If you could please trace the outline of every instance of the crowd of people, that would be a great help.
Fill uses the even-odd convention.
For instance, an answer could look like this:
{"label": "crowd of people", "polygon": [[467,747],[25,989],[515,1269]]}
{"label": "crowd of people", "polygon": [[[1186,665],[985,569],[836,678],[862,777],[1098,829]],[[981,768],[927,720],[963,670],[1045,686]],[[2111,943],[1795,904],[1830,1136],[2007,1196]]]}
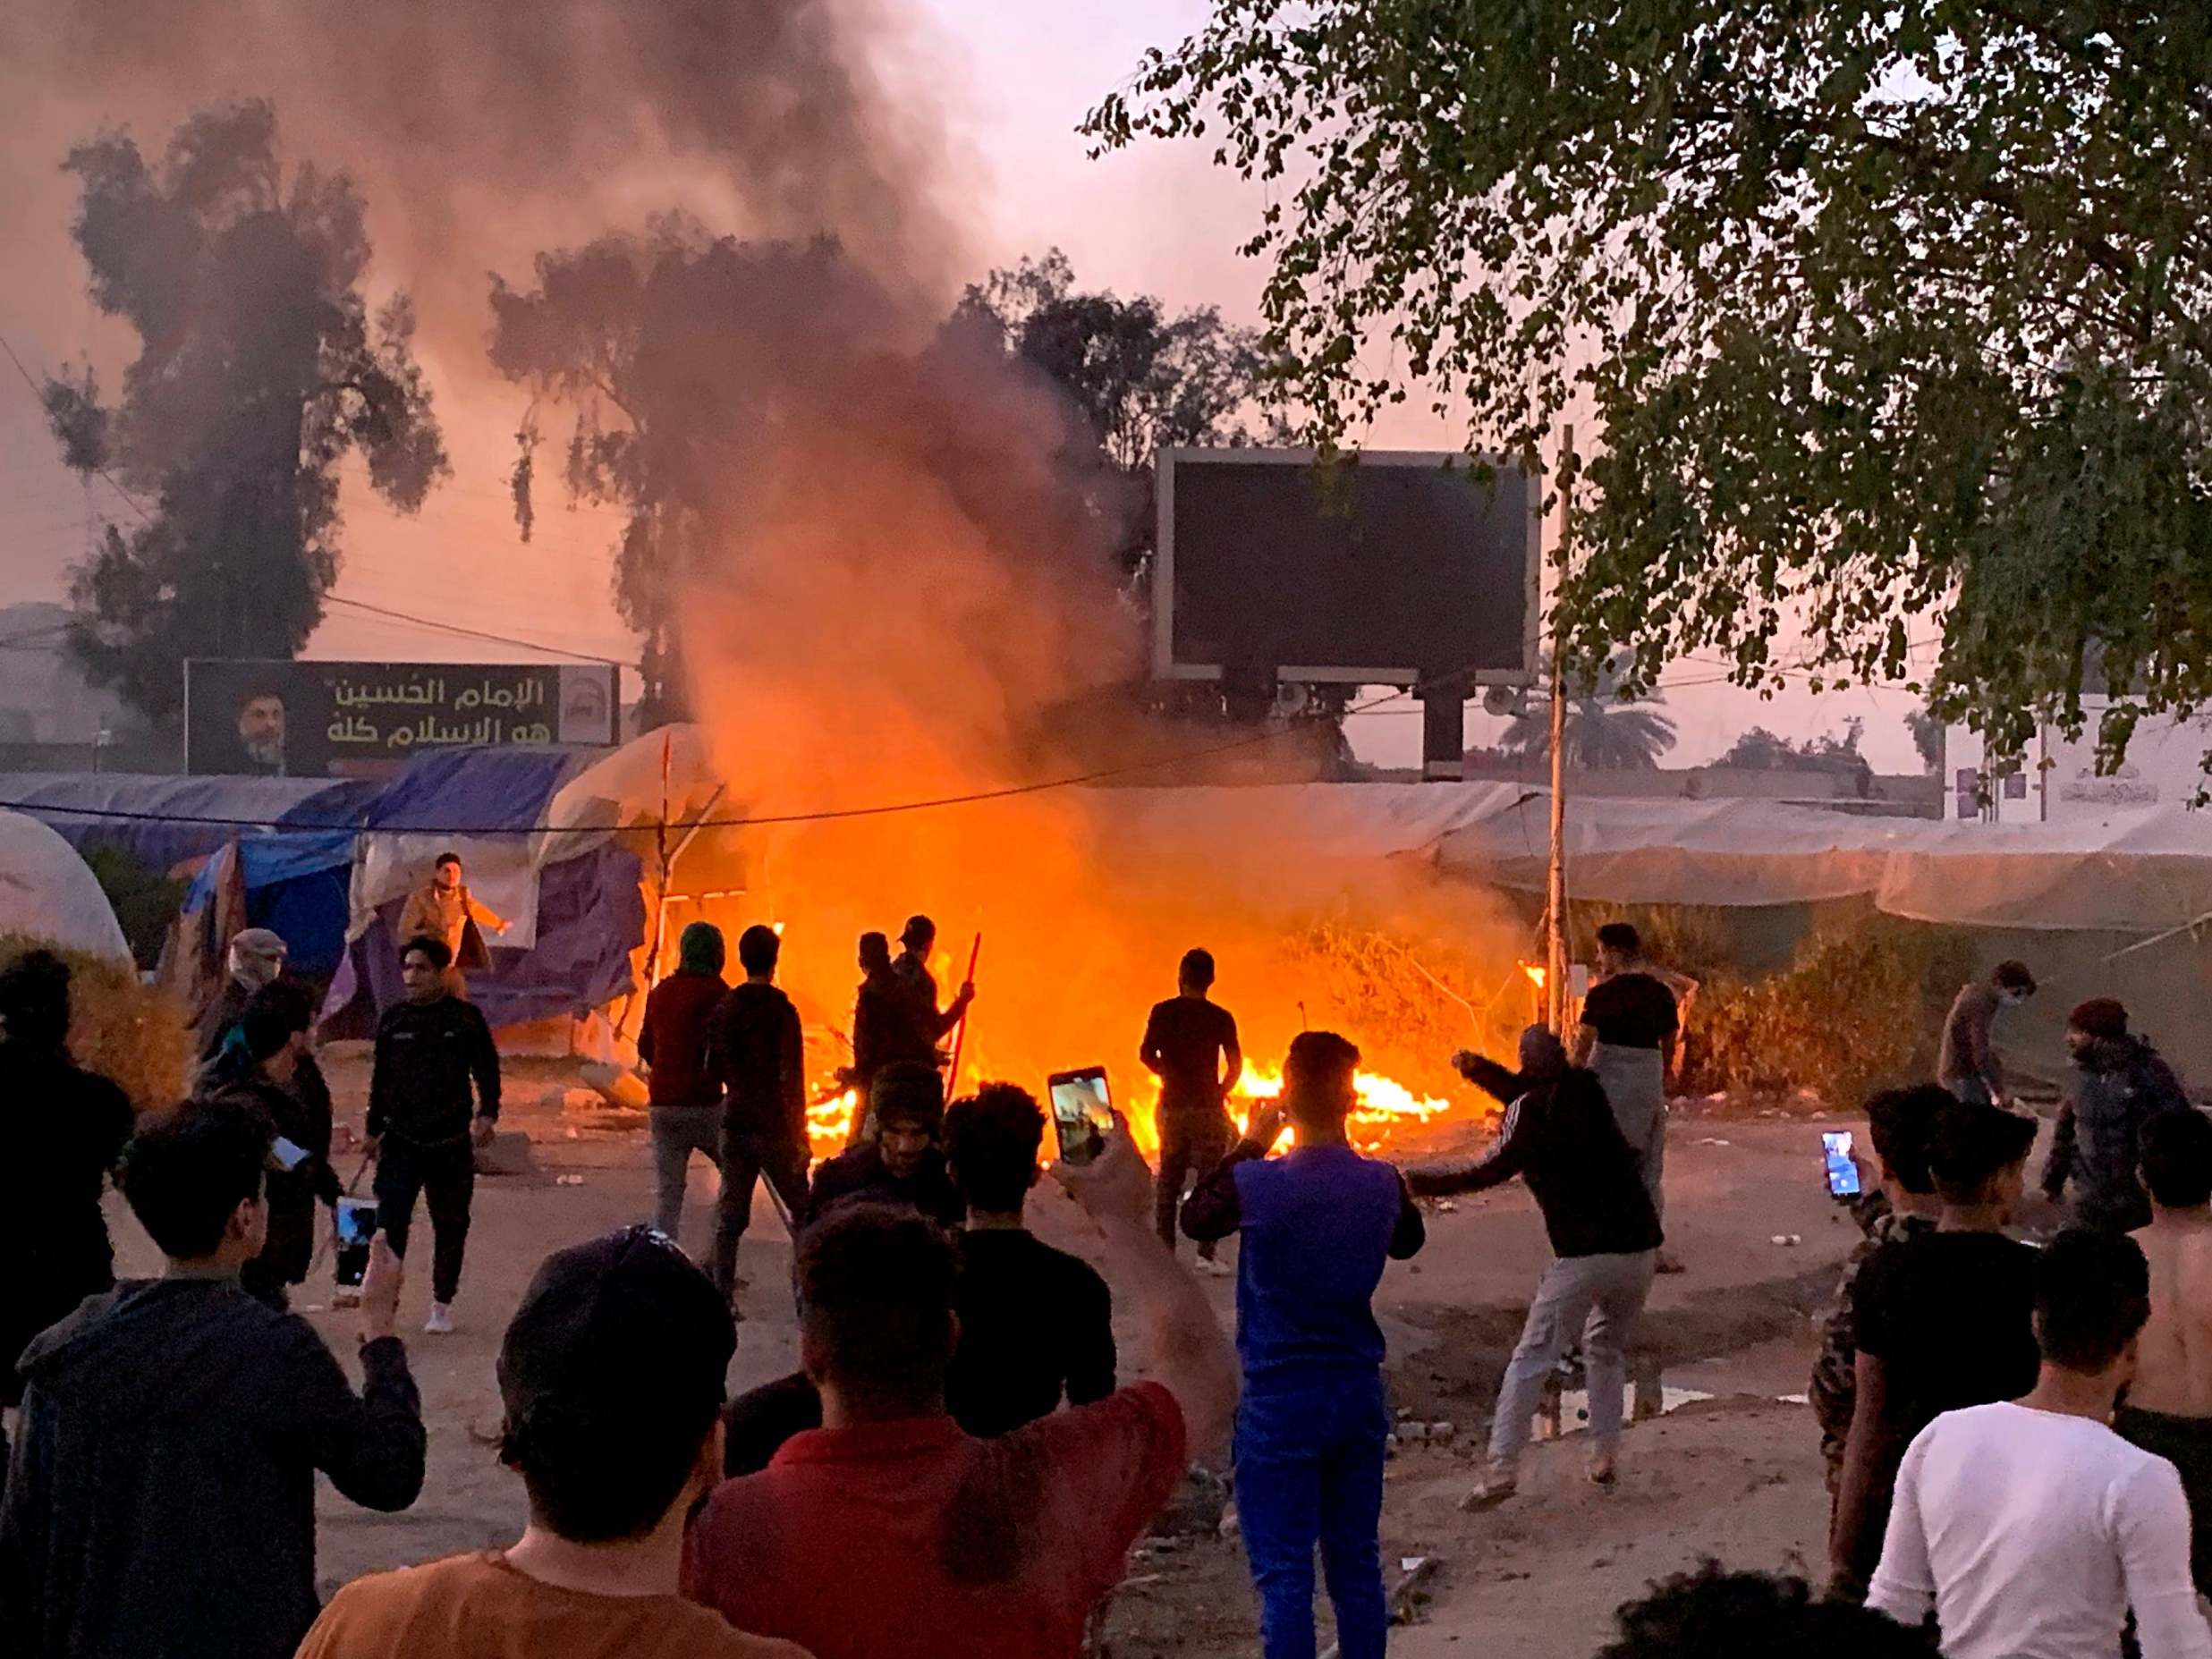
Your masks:
{"label": "crowd of people", "polygon": [[[71,1061],[69,969],[35,951],[0,973],[0,1083],[55,1109],[23,1114],[0,1219],[21,1273],[0,1300],[13,1435],[0,1514],[0,1632],[36,1659],[301,1659],[1081,1655],[1132,1548],[1199,1461],[1228,1464],[1267,1659],[1313,1659],[1318,1575],[1343,1659],[1379,1659],[1391,1618],[1378,1539],[1393,1419],[1374,1299],[1386,1266],[1425,1245],[1424,1198],[1527,1183],[1552,1250],[1499,1389],[1472,1508],[1513,1498],[1546,1381],[1576,1351],[1589,1377],[1588,1478],[1619,1483],[1628,1355],[1663,1256],[1666,1107],[1691,981],[1659,969],[1625,924],[1600,933],[1603,973],[1568,1036],[1530,1027],[1513,1068],[1468,1052],[1454,1065],[1505,1110],[1487,1152],[1401,1170],[1351,1145],[1359,1049],[1335,1032],[1304,1031],[1287,1050],[1281,1097],[1231,1115],[1244,1052],[1208,952],[1192,950],[1147,1022],[1137,1058],[1161,1080],[1157,1172],[1123,1125],[1051,1170],[1096,1229],[1095,1265],[1043,1242],[1026,1223],[1052,1121],[1026,1089],[991,1082],[948,1103],[945,1049],[976,991],[940,1004],[928,918],[861,938],[851,1066],[838,1079],[862,1101],[851,1146],[809,1169],[804,1044],[772,927],[744,930],[731,985],[721,932],[693,923],[646,1006],[638,1047],[650,1096],[656,1221],[553,1253],[534,1278],[500,1345],[498,1458],[521,1478],[529,1521],[514,1544],[356,1580],[321,1607],[315,1587],[316,1476],[366,1508],[403,1511],[422,1494],[427,1435],[396,1315],[419,1201],[432,1230],[430,1335],[453,1329],[479,1150],[497,1133],[501,1064],[450,935],[494,925],[445,859],[400,954],[404,991],[377,1028],[366,1129],[379,1225],[355,1302],[360,1386],[288,1300],[312,1267],[318,1211],[342,1200],[331,1096],[313,1054],[314,1005],[265,929],[240,933],[199,1030],[192,1097],[134,1119],[120,1090]],[[2011,1237],[2038,1134],[1996,1058],[1993,1021],[2037,987],[2014,962],[1962,990],[1945,1024],[1937,1081],[1872,1099],[1858,1248],[1825,1325],[1810,1390],[1833,1499],[1826,1585],[1707,1568],[1623,1609],[1610,1659],[1780,1651],[2018,1655],[2212,1656],[2212,1123],[2109,998],[2082,1003],[2067,1021],[2073,1075],[2040,1179],[2077,1223],[2040,1247]],[[742,1240],[762,1181],[791,1236],[800,1368],[732,1400]],[[158,1277],[116,1283],[99,1193],[108,1174],[166,1261]],[[1236,1238],[1233,1346],[1175,1249],[1187,1238],[1208,1264]],[[695,1264],[677,1243],[693,1155],[720,1174],[712,1233]],[[1122,1375],[1115,1311],[1143,1331],[1148,1375]]]}

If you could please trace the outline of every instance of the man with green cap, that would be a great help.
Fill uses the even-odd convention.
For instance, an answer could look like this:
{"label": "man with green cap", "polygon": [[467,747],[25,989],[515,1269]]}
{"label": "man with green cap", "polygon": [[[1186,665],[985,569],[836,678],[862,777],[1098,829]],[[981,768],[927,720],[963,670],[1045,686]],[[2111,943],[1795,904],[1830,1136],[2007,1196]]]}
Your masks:
{"label": "man with green cap", "polygon": [[726,945],[718,927],[697,920],[684,928],[679,941],[679,968],[650,992],[639,1039],[639,1057],[648,1073],[657,1183],[657,1227],[672,1240],[679,1236],[691,1153],[699,1152],[721,1172],[722,1090],[711,1054],[715,1013],[730,989],[723,978]]}

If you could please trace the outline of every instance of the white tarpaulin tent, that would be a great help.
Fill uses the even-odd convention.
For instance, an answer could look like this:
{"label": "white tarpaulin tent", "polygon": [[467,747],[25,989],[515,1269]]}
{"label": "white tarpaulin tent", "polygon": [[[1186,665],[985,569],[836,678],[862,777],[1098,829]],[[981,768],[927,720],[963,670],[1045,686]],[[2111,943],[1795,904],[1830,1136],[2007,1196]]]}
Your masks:
{"label": "white tarpaulin tent", "polygon": [[85,860],[56,832],[29,816],[0,810],[0,934],[21,935],[125,964],[131,962],[131,952],[113,909]]}
{"label": "white tarpaulin tent", "polygon": [[[1591,799],[1570,802],[1567,818],[1571,888],[1577,897],[1629,903],[1771,905],[1866,896],[1885,912],[1912,919],[1962,927],[2150,933],[2187,925],[2212,914],[2212,817],[2166,807],[2114,812],[2104,818],[2063,825],[1996,825],[1856,816],[1767,801]],[[1510,886],[1541,889],[1547,842],[1547,800],[1532,791],[1513,806],[1441,838],[1436,852],[1440,868]]]}
{"label": "white tarpaulin tent", "polygon": [[[1859,815],[1767,800],[1571,797],[1566,816],[1571,889],[1576,897],[1624,902],[1760,907],[1862,897],[1899,918],[1964,927],[2153,934],[2212,917],[2212,817],[2170,805],[2114,809],[2101,817],[2056,825],[1998,825]],[[1110,806],[1100,817],[1135,841],[1204,832],[1206,845],[1256,844],[1322,862],[1427,856],[1443,871],[1496,885],[1541,892],[1548,853],[1548,792],[1538,786],[1492,782],[1458,784],[1327,783],[1248,787],[1131,787],[1098,792]],[[742,815],[743,789],[716,775],[697,727],[681,726],[633,741],[565,783],[545,814],[547,826],[588,833],[557,837],[555,857],[572,856],[595,839],[589,830],[657,817],[665,788],[670,818]]]}

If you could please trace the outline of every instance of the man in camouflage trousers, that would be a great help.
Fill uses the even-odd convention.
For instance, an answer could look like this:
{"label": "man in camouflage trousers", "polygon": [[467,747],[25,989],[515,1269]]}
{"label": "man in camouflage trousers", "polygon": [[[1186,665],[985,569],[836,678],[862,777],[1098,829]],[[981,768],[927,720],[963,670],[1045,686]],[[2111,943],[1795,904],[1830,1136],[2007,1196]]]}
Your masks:
{"label": "man in camouflage trousers", "polygon": [[1852,1214],[1866,1235],[1843,1264],[1836,1299],[1825,1322],[1808,1392],[1820,1429],[1831,1502],[1836,1494],[1855,1403],[1857,1338],[1852,1293],[1862,1265],[1882,1246],[1936,1227],[1940,1207],[1927,1159],[1936,1111],[1953,1098],[1941,1087],[1923,1086],[1916,1088],[1883,1091],[1868,1103],[1871,1139],[1880,1184],[1855,1203]]}

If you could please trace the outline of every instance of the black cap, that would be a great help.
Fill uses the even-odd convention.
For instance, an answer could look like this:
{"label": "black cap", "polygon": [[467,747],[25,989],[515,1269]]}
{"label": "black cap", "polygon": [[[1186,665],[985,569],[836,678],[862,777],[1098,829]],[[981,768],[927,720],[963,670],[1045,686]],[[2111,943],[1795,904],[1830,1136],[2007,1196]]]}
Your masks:
{"label": "black cap", "polygon": [[937,931],[935,922],[927,915],[916,914],[908,919],[900,935],[901,943],[911,945],[925,939],[934,940]]}
{"label": "black cap", "polygon": [[[728,1302],[670,1239],[652,1228],[634,1226],[550,1255],[539,1268],[506,1331],[496,1367],[510,1442],[559,1425],[584,1427],[605,1414],[662,1409],[711,1418],[725,1398],[726,1371],[737,1342]],[[641,1404],[640,1378],[651,1379],[647,1390],[657,1403]]]}

